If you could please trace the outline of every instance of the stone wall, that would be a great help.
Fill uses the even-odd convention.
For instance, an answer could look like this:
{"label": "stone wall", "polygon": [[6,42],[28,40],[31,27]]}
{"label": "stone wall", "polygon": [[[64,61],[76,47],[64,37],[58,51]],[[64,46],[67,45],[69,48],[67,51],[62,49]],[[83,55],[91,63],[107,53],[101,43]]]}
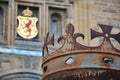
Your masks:
{"label": "stone wall", "polygon": [[24,80],[22,79],[27,80],[40,80],[42,79],[42,75],[41,62],[42,64],[41,60],[42,61],[41,57],[33,56],[24,56],[20,55],[6,54],[0,54],[0,80]]}

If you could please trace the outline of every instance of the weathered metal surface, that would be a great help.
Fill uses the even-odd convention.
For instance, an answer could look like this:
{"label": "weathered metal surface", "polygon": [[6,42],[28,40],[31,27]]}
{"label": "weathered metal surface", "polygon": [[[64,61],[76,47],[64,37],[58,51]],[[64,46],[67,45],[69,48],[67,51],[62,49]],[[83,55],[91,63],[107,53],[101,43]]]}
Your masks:
{"label": "weathered metal surface", "polygon": [[[120,78],[120,50],[117,49],[111,44],[110,37],[115,38],[120,44],[120,33],[116,34],[110,34],[112,27],[113,26],[103,25],[99,25],[101,28],[103,32],[104,33],[99,33],[93,30],[91,30],[92,35],[92,39],[96,37],[103,36],[104,38],[103,42],[99,46],[93,47],[85,46],[81,44],[76,41],[76,38],[80,36],[81,37],[84,39],[84,35],[80,33],[74,33],[74,28],[72,24],[68,24],[68,25],[66,28],[66,35],[62,36],[59,39],[58,37],[58,42],[61,42],[59,41],[64,40],[64,44],[57,50],[54,52],[50,54],[46,53],[45,56],[43,53],[43,62],[42,66],[44,73],[43,80],[119,80]],[[50,42],[51,40],[53,44],[53,37],[52,39],[46,40],[45,45],[44,47],[48,45],[46,43],[52,43]],[[43,50],[44,51],[45,47]],[[48,38],[48,35],[47,36]],[[48,49],[47,50],[48,52]]]}
{"label": "weathered metal surface", "polygon": [[76,70],[72,69],[68,71],[62,71],[58,73],[53,74],[48,77],[47,75],[44,79],[45,80],[119,80],[120,78],[119,73],[120,75],[120,72],[116,71],[112,70],[114,71],[106,70],[92,69],[87,69],[89,70],[85,69],[78,69]]}

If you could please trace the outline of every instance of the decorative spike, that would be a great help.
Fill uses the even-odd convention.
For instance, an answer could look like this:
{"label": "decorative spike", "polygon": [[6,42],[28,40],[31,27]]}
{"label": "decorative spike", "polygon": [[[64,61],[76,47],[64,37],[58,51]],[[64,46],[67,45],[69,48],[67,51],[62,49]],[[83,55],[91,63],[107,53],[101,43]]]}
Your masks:
{"label": "decorative spike", "polygon": [[103,34],[91,29],[91,39],[93,39],[100,36],[103,36]]}

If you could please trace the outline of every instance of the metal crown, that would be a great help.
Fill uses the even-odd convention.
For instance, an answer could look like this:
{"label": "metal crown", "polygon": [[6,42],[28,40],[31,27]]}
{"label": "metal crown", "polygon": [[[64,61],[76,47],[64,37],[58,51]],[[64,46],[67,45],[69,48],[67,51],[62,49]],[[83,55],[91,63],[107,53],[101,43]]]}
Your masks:
{"label": "metal crown", "polygon": [[[84,39],[84,35],[81,33],[74,33],[74,27],[70,22],[66,28],[66,35],[62,36],[58,38],[58,42],[61,42],[59,41],[64,40],[64,44],[58,49],[54,52],[50,54],[48,53],[48,49],[47,45],[52,44],[54,44],[53,35],[51,39],[49,38],[48,40],[49,35],[47,35],[43,48],[43,61],[42,66],[44,73],[44,75],[43,80],[94,80],[116,80],[120,79],[120,50],[116,49],[111,42],[110,38],[114,38],[116,40],[120,43],[120,32],[117,34],[110,34],[111,31],[113,27],[108,25],[99,24],[99,26],[102,30],[103,33],[97,32],[91,29],[91,39],[93,39],[97,37],[104,37],[103,43],[98,46],[94,47],[86,46],[81,44],[76,41],[76,38],[81,37]],[[45,52],[46,50],[46,54]]]}

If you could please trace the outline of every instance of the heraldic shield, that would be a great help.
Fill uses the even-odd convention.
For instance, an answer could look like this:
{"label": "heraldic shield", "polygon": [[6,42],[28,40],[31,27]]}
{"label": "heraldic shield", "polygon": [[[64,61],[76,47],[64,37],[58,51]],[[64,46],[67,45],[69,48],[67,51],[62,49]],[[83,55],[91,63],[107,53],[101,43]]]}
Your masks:
{"label": "heraldic shield", "polygon": [[19,20],[19,24],[17,29],[17,33],[22,37],[26,39],[31,39],[35,37],[36,37],[36,36],[38,33],[38,31],[36,27],[36,22],[39,20],[35,17],[30,17],[18,16],[17,19]]}

